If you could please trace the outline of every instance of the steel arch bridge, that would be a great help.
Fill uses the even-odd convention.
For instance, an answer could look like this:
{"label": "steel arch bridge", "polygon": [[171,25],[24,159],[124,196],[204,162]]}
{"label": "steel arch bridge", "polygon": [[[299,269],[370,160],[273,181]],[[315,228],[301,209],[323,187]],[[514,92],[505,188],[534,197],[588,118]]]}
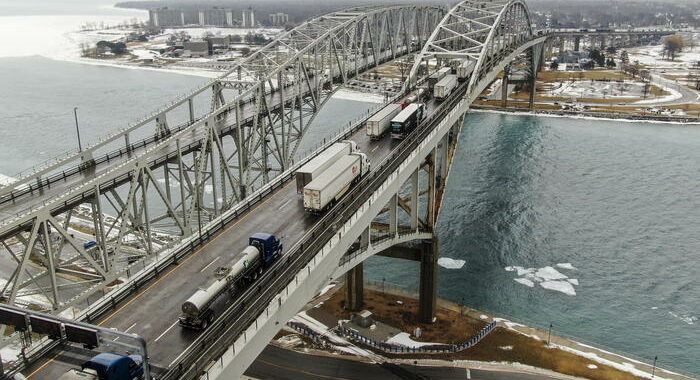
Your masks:
{"label": "steel arch bridge", "polygon": [[[349,193],[290,249],[284,270],[273,278],[263,278],[264,288],[247,291],[241,298],[232,320],[224,327],[202,337],[213,342],[207,349],[178,363],[185,370],[176,373],[183,378],[191,378],[196,374],[210,378],[228,378],[240,376],[285,322],[289,320],[331,280],[348,273],[368,258],[394,246],[412,241],[433,241],[441,199],[464,118],[471,104],[505,67],[522,59],[531,66],[530,71],[535,74],[547,35],[533,35],[526,6],[521,0],[501,1],[479,1],[467,0],[456,5],[443,20],[427,42],[416,62],[406,85],[409,89],[421,82],[430,71],[456,58],[476,60],[469,81],[461,86],[414,132],[401,142],[370,175]],[[427,171],[426,210],[425,222],[421,227],[417,224],[418,175],[421,170]],[[396,210],[407,201],[400,198],[411,189],[409,225],[400,225]],[[379,215],[389,213],[387,233],[378,238],[372,233],[373,223]],[[421,278],[420,292],[436,292],[435,283],[424,285]],[[432,251],[429,266],[436,270],[437,253]]]}
{"label": "steel arch bridge", "polygon": [[[223,75],[139,122],[88,147],[35,170],[0,190],[0,243],[16,266],[10,278],[0,289],[0,297],[11,303],[24,304],[23,297],[41,295],[48,299],[54,312],[92,300],[104,293],[105,286],[138,269],[164,249],[178,244],[181,238],[196,234],[201,226],[235,206],[249,194],[291,166],[304,135],[312,121],[332,94],[349,79],[380,64],[416,51],[422,46],[445,12],[443,8],[417,5],[354,8],[325,15],[304,23],[280,36],[233,67]],[[76,238],[71,228],[93,233],[95,245],[87,246]],[[67,283],[61,276],[79,277],[79,284]],[[170,239],[163,231],[176,236]]]}
{"label": "steel arch bridge", "polygon": [[[341,276],[369,257],[389,247],[410,241],[434,239],[440,200],[462,124],[471,103],[505,67],[524,55],[535,68],[546,36],[533,36],[525,4],[520,1],[461,1],[441,22],[437,16],[430,28],[419,29],[442,11],[428,7],[373,7],[334,13],[320,18],[299,37],[307,42],[273,44],[281,59],[271,52],[260,54],[248,67],[235,68],[201,92],[212,92],[210,107],[203,116],[195,116],[192,97],[179,102],[189,116],[189,124],[182,128],[169,126],[163,112],[152,120],[150,132],[159,137],[144,150],[130,153],[120,164],[80,186],[78,191],[18,217],[21,232],[25,251],[14,256],[18,264],[10,295],[16,296],[22,285],[38,280],[26,271],[27,252],[46,261],[57,258],[55,247],[72,246],[75,260],[111,265],[102,283],[125,270],[114,265],[127,232],[118,232],[116,240],[107,241],[115,235],[105,232],[96,252],[84,249],[68,235],[65,204],[92,203],[100,216],[100,195],[109,193],[120,215],[113,223],[148,244],[154,232],[148,216],[147,189],[153,190],[168,206],[166,216],[175,221],[183,235],[191,234],[198,210],[208,211],[216,223],[238,214],[216,206],[216,192],[207,204],[201,197],[205,184],[226,190],[233,201],[245,195],[245,183],[230,181],[228,171],[246,172],[262,184],[267,176],[289,167],[291,160],[285,161],[305,129],[303,121],[314,117],[302,111],[319,107],[344,80],[374,65],[425,46],[414,64],[407,88],[420,83],[430,71],[457,59],[471,59],[475,61],[469,81],[458,88],[426,121],[390,152],[380,164],[317,223],[305,230],[303,237],[288,249],[285,262],[259,279],[259,286],[247,289],[219,319],[226,322],[210,326],[170,364],[164,378],[238,378],[279,329],[307,303],[328,280]],[[410,225],[400,226],[397,214],[404,185],[412,184]],[[418,226],[418,175],[421,170],[427,172],[427,215]],[[377,216],[389,213],[388,232],[377,240],[370,231]],[[255,140],[254,153],[226,150],[221,136],[232,137],[234,148]],[[406,11],[410,15],[427,13],[426,17],[408,17],[408,28],[393,27]],[[271,152],[285,145],[271,140],[276,130],[290,142],[286,151]],[[110,188],[117,182],[126,186],[127,198]],[[96,232],[109,227],[101,218],[93,219]],[[188,190],[167,192],[169,180]],[[85,167],[98,160],[95,155],[82,160]],[[302,123],[292,127],[290,120],[298,114]],[[13,229],[0,224],[0,239],[5,232]],[[155,177],[155,168],[164,169],[162,178]],[[116,241],[116,252],[103,248]],[[402,33],[407,29],[408,37],[391,38]],[[223,188],[216,178],[227,179]],[[107,176],[111,182],[101,182],[101,176]],[[42,277],[55,279],[55,272]],[[263,165],[275,161],[278,167]],[[58,241],[50,235],[58,231]]]}

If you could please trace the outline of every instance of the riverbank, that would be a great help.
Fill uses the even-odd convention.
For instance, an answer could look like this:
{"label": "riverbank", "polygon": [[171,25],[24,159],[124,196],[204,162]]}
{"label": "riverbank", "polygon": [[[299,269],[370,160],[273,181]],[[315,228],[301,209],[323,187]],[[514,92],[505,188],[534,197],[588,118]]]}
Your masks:
{"label": "riverbank", "polygon": [[503,107],[479,104],[475,104],[470,107],[472,112],[487,112],[509,114],[543,116],[586,119],[594,119],[614,121],[642,122],[659,123],[700,125],[700,118],[696,117],[681,117],[654,115],[642,115],[598,112],[575,111],[559,110],[547,110],[541,109],[529,110],[525,108]]}
{"label": "riverbank", "polygon": [[[423,324],[416,321],[417,293],[405,290],[376,284],[365,284],[364,307],[371,312],[375,325],[368,334],[380,336],[395,329],[403,332],[397,335],[400,339],[389,337],[389,341],[417,347],[442,343],[455,343],[469,338],[491,322],[497,322],[497,327],[474,347],[460,352],[448,354],[385,354],[362,344],[352,343],[335,333],[333,329],[339,323],[346,323],[354,314],[343,309],[345,295],[341,285],[326,288],[294,321],[302,324],[324,337],[327,343],[319,344],[319,340],[295,339],[294,334],[280,333],[275,342],[282,347],[316,351],[320,355],[340,355],[349,356],[354,360],[366,360],[373,361],[388,360],[394,363],[419,363],[425,365],[459,366],[465,368],[487,368],[518,372],[527,372],[550,376],[555,373],[561,378],[616,379],[640,379],[651,378],[653,370],[659,379],[687,380],[691,378],[660,369],[638,361],[555,335],[504,319],[442,299],[438,300],[438,309],[434,324]],[[420,329],[420,337],[406,333]]]}

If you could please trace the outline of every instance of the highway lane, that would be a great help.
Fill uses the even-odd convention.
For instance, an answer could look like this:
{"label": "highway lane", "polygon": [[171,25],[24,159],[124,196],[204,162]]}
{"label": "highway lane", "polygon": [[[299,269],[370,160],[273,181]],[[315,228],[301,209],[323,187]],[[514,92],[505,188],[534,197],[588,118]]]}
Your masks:
{"label": "highway lane", "polygon": [[[179,265],[163,275],[102,320],[99,324],[138,334],[148,342],[151,363],[159,367],[168,367],[177,357],[196,337],[199,333],[183,329],[176,323],[182,303],[199,288],[204,287],[211,279],[211,275],[218,266],[225,265],[233,260],[247,244],[248,237],[255,232],[263,231],[278,235],[287,248],[295,243],[320,218],[303,212],[302,198],[296,193],[295,183],[291,181],[229,226],[200,249],[182,261]],[[378,141],[369,141],[364,129],[360,129],[350,138],[357,142],[359,149],[367,154],[374,166],[386,157],[396,143],[387,136]],[[67,367],[50,363],[34,371],[27,371],[32,379],[53,379]],[[428,109],[433,108],[434,104],[430,103]]]}
{"label": "highway lane", "polygon": [[[403,379],[387,369],[377,364],[345,359],[340,357],[334,357],[311,355],[285,349],[274,346],[268,345],[245,373],[244,375],[257,379],[294,380],[317,380],[321,379],[356,380],[367,380],[371,379],[384,380]],[[411,373],[421,375],[428,379],[453,380],[461,380],[466,379],[466,370],[462,368],[404,365],[400,365],[403,369]]]}

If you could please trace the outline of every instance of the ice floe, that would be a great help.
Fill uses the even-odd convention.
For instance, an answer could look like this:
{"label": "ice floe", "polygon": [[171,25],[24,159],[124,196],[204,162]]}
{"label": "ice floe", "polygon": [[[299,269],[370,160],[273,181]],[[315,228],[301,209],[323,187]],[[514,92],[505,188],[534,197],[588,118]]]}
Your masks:
{"label": "ice floe", "polygon": [[548,290],[557,291],[572,296],[576,296],[576,291],[574,287],[579,285],[578,279],[570,278],[565,274],[554,268],[556,267],[567,270],[577,270],[571,263],[558,263],[553,266],[545,266],[541,268],[533,268],[518,266],[506,266],[505,270],[511,272],[516,272],[518,277],[513,280],[520,284],[533,288],[538,284],[543,288]]}
{"label": "ice floe", "polygon": [[672,316],[678,319],[679,319],[689,325],[693,325],[698,319],[698,317],[690,315],[678,314],[674,312],[670,311],[668,313]]}
{"label": "ice floe", "polygon": [[517,278],[513,280],[521,284],[525,285],[529,287],[534,287],[535,283],[533,281],[526,278]]}
{"label": "ice floe", "polygon": [[554,281],[550,280],[548,281],[544,281],[540,283],[540,286],[544,288],[549,290],[558,291],[571,296],[575,296],[576,292],[572,284],[567,281]]}
{"label": "ice floe", "polygon": [[465,260],[454,259],[445,257],[442,257],[438,259],[438,265],[444,268],[449,269],[461,269],[465,264]]}
{"label": "ice floe", "polygon": [[556,266],[563,269],[570,270],[575,270],[578,268],[576,268],[570,263],[557,263]]}

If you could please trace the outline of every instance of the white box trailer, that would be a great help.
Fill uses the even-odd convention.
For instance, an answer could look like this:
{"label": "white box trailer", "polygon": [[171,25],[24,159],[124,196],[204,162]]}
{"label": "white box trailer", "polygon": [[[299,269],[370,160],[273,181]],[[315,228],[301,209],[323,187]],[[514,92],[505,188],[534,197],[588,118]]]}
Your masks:
{"label": "white box trailer", "polygon": [[375,140],[382,137],[390,127],[391,119],[402,110],[401,104],[390,104],[369,118],[366,123],[366,132],[370,139]]}
{"label": "white box trailer", "polygon": [[451,92],[456,88],[458,81],[456,75],[448,75],[435,85],[434,90],[434,97],[438,100],[443,100],[450,96]]}
{"label": "white box trailer", "polygon": [[370,165],[367,156],[363,153],[356,152],[341,158],[310,183],[304,187],[304,191],[303,204],[306,211],[312,213],[319,213],[324,211],[344,195],[351,187],[355,183],[364,175],[369,171]]}
{"label": "white box trailer", "polygon": [[459,81],[463,81],[467,79],[466,78],[470,76],[475,66],[475,61],[474,61],[470,59],[466,59],[457,69],[457,76]]}
{"label": "white box trailer", "polygon": [[435,72],[429,76],[428,81],[428,85],[431,90],[432,90],[436,83],[437,83],[441,80],[447,75],[451,73],[451,68],[449,67],[444,67]]}
{"label": "white box trailer", "polygon": [[312,159],[295,172],[297,193],[302,194],[304,187],[331,165],[342,157],[354,152],[358,150],[356,143],[350,140],[345,140],[332,145],[317,156]]}

